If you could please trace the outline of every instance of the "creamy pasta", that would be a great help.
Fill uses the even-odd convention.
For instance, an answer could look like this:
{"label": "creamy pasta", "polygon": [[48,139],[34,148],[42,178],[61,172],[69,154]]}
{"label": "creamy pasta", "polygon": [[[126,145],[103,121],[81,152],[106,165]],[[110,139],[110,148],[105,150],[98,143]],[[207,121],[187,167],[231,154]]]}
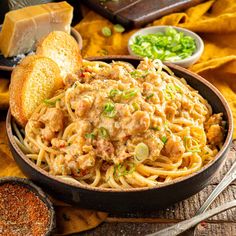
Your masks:
{"label": "creamy pasta", "polygon": [[183,78],[177,78],[161,61],[144,59],[135,69],[130,63],[115,61],[110,64],[97,61],[84,61],[80,74],[67,77],[64,90],[57,91],[54,97],[43,102],[37,109],[27,123],[24,136],[14,125],[17,134],[16,141],[29,158],[39,166],[51,174],[72,182],[95,187],[120,189],[156,186],[169,182],[174,179],[192,174],[214,159],[224,140],[224,127],[225,123],[222,119],[222,114],[212,114],[211,106],[198,92],[189,86]]}

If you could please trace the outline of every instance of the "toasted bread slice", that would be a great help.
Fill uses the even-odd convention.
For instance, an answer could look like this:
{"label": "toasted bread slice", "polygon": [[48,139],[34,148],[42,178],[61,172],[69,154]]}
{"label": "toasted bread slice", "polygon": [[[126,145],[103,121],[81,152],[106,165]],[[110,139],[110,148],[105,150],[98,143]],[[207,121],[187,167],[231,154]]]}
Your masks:
{"label": "toasted bread slice", "polygon": [[28,56],[22,60],[22,61],[13,71],[11,77],[11,81],[9,90],[10,96],[10,106],[12,115],[14,116],[16,120],[21,126],[25,126],[28,120],[36,108],[41,104],[43,100],[52,96],[56,90],[63,86],[63,81],[60,75],[60,70],[58,66],[54,61],[49,58],[44,57],[36,55]]}
{"label": "toasted bread slice", "polygon": [[55,61],[58,65],[61,71],[61,75],[63,79],[66,78],[67,75],[72,74],[77,74],[79,71],[82,65],[82,60],[80,52],[79,46],[74,38],[70,35],[62,31],[54,31],[47,35],[44,39],[42,39],[37,48],[36,53],[38,55],[44,56],[50,58]]}

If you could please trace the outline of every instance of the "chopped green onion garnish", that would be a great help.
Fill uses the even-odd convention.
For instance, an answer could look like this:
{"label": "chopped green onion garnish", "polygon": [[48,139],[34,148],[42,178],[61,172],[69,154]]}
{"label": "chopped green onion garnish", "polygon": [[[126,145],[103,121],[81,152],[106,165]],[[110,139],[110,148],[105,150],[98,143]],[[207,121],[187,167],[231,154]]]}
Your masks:
{"label": "chopped green onion garnish", "polygon": [[154,96],[154,93],[152,93],[150,94],[146,97],[147,100]]}
{"label": "chopped green onion garnish", "polygon": [[109,133],[107,129],[103,127],[100,127],[98,130],[99,137],[100,136],[103,138],[108,138],[109,137]]}
{"label": "chopped green onion garnish", "polygon": [[45,99],[43,102],[48,105],[53,106],[55,106],[56,102],[59,101],[60,101],[60,99],[54,100],[56,101],[50,101],[52,100]]}
{"label": "chopped green onion garnish", "polygon": [[174,85],[172,84],[168,84],[167,83],[166,88],[164,91],[164,97],[168,100],[174,100],[175,98],[176,89]]}
{"label": "chopped green onion garnish", "polygon": [[139,143],[135,148],[135,156],[136,160],[140,162],[146,159],[149,155],[149,147],[144,143]]}
{"label": "chopped green onion garnish", "polygon": [[117,177],[125,176],[129,174],[132,174],[135,170],[135,164],[131,162],[127,162],[129,163],[124,163],[116,165],[115,164],[114,171],[114,176]]}
{"label": "chopped green onion garnish", "polygon": [[136,102],[134,102],[133,101],[132,106],[135,112],[136,111],[140,109],[140,105]]}
{"label": "chopped green onion garnish", "polygon": [[140,72],[135,70],[136,71],[131,71],[130,74],[131,76],[136,78],[137,77],[141,76],[141,73]]}
{"label": "chopped green onion garnish", "polygon": [[114,30],[119,33],[121,33],[125,31],[125,29],[122,25],[118,24],[117,24],[115,25],[114,26]]}
{"label": "chopped green onion garnish", "polygon": [[110,102],[108,102],[104,105],[104,109],[103,111],[104,115],[110,118],[113,118],[116,114],[115,106],[114,103]]}
{"label": "chopped green onion garnish", "polygon": [[138,78],[144,78],[148,75],[149,71],[143,71],[135,70],[131,72],[130,73],[130,74],[132,77],[137,79]]}
{"label": "chopped green onion garnish", "polygon": [[93,133],[87,133],[86,135],[85,133],[85,138],[90,139],[94,139],[95,138],[95,134]]}
{"label": "chopped green onion garnish", "polygon": [[109,97],[113,98],[114,97],[117,95],[121,94],[121,91],[117,89],[112,89],[109,93]]}
{"label": "chopped green onion garnish", "polygon": [[171,27],[167,27],[165,32],[158,32],[153,34],[141,35],[136,36],[133,43],[131,44],[131,48],[134,53],[140,56],[155,59],[159,59],[163,61],[176,61],[181,60],[190,56],[195,52],[196,48],[196,44],[195,39],[191,37],[186,35],[182,32],[178,32],[178,31]]}
{"label": "chopped green onion garnish", "polygon": [[110,37],[112,34],[111,29],[108,27],[103,27],[102,30],[102,34],[106,37]]}
{"label": "chopped green onion garnish", "polygon": [[167,142],[167,138],[168,137],[164,136],[161,138],[161,141],[165,144]]}
{"label": "chopped green onion garnish", "polygon": [[137,95],[138,91],[137,89],[127,89],[129,90],[124,90],[122,96],[124,99],[129,99]]}

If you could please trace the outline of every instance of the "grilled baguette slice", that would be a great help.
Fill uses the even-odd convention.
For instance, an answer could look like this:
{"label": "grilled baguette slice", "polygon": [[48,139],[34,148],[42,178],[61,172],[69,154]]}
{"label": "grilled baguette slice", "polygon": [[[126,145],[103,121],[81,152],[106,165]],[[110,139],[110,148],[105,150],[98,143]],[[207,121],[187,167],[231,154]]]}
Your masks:
{"label": "grilled baguette slice", "polygon": [[50,58],[55,61],[58,65],[61,71],[61,75],[64,80],[69,74],[77,74],[79,71],[82,65],[82,60],[78,43],[76,41],[72,36],[65,32],[61,31],[54,31],[50,33],[46,36],[46,37],[42,39],[37,48],[36,53],[38,55],[44,56]]}
{"label": "grilled baguette slice", "polygon": [[28,120],[36,108],[47,98],[51,97],[56,90],[63,86],[63,81],[60,75],[60,70],[58,66],[54,61],[49,58],[44,57],[36,55],[28,56],[22,60],[22,61],[13,71],[11,77],[11,81],[9,90],[10,96],[10,107],[12,115],[14,116],[16,120],[21,126],[25,126]]}

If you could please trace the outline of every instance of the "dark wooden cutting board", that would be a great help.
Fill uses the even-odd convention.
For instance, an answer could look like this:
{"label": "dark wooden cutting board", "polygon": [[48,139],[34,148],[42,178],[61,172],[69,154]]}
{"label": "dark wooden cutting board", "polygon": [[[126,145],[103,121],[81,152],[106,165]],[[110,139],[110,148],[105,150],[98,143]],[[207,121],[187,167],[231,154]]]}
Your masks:
{"label": "dark wooden cutting board", "polygon": [[144,25],[167,14],[175,12],[182,11],[190,7],[199,4],[205,0],[81,0],[83,3],[105,17],[114,22],[117,22],[127,27],[139,27]]}

